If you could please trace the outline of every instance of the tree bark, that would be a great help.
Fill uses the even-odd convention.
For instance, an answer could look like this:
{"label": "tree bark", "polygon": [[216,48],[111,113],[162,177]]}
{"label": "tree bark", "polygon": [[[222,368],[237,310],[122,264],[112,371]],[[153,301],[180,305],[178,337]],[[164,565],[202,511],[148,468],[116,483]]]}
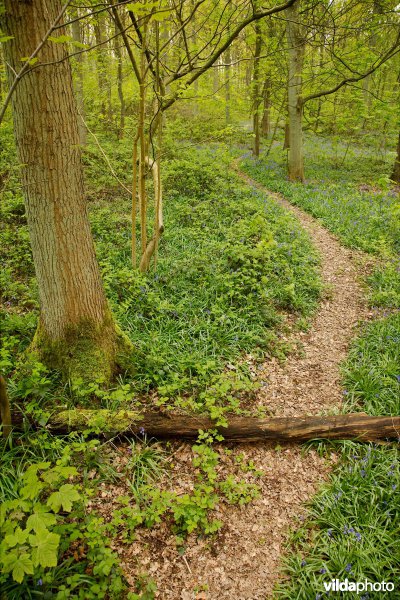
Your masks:
{"label": "tree bark", "polygon": [[[58,368],[67,376],[82,376],[86,379],[96,376],[110,377],[115,363],[117,337],[105,296],[98,266],[85,202],[76,105],[73,90],[71,70],[63,45],[47,41],[43,47],[38,58],[42,63],[56,63],[37,68],[23,77],[16,88],[12,98],[15,136],[19,158],[33,258],[38,283],[40,300],[40,319],[32,348],[36,350],[43,361],[51,367]],[[10,83],[13,79],[13,71],[20,68],[22,58],[30,55],[44,37],[62,8],[59,0],[5,0],[4,29],[13,38],[4,45]],[[61,27],[59,34],[65,33]]]}
{"label": "tree bark", "polygon": [[266,137],[270,134],[271,126],[271,91],[272,85],[271,78],[268,74],[265,81],[263,93],[263,113],[261,123],[261,129],[262,135]]}
{"label": "tree bark", "polygon": [[397,154],[394,165],[393,171],[391,176],[391,180],[398,184],[400,184],[400,132],[399,134],[397,148]]}
{"label": "tree bark", "polygon": [[[75,58],[76,69],[75,72],[75,92],[77,107],[79,115],[78,120],[79,137],[82,147],[86,144],[87,133],[84,121],[85,117],[84,96],[83,65],[83,60],[84,54],[78,54]],[[80,21],[77,20],[72,22],[72,35],[75,42],[82,43],[81,26]],[[79,11],[77,9],[71,13],[74,19],[79,17]]]}
{"label": "tree bark", "polygon": [[99,433],[114,435],[119,434],[130,434],[138,435],[146,433],[147,437],[192,439],[197,437],[199,430],[217,429],[226,441],[247,442],[267,441],[284,442],[301,442],[313,439],[355,439],[361,441],[370,441],[400,438],[400,416],[388,416],[373,417],[360,413],[330,416],[276,417],[263,419],[252,417],[229,416],[227,427],[216,427],[215,422],[208,417],[191,415],[163,414],[159,412],[146,412],[141,414],[133,411],[118,411],[77,409],[59,412],[51,416],[47,426],[54,433],[64,433],[70,431],[81,431],[90,427],[97,427]]}
{"label": "tree bark", "polygon": [[112,120],[111,89],[111,84],[108,75],[107,63],[108,62],[108,50],[107,48],[108,44],[104,42],[107,38],[105,34],[105,17],[101,13],[94,25],[95,38],[96,42],[99,46],[96,50],[97,69],[99,92],[99,96],[101,100],[101,111],[103,118],[107,123],[111,124]]}
{"label": "tree bark", "polygon": [[253,74],[253,103],[253,131],[254,139],[253,152],[254,156],[259,157],[260,151],[260,117],[259,113],[260,97],[260,58],[262,45],[261,28],[261,24],[258,20],[255,24],[256,41],[255,42],[254,67]]}
{"label": "tree bark", "polygon": [[[118,139],[123,139],[124,135],[125,123],[125,112],[126,114],[125,100],[123,90],[123,69],[122,54],[120,45],[121,41],[117,36],[114,42],[115,55],[117,60],[117,83],[118,95],[120,103],[120,117],[118,131]],[[119,28],[117,24],[115,24],[115,34],[119,34]]]}
{"label": "tree bark", "polygon": [[302,92],[302,72],[304,57],[305,44],[302,29],[299,23],[299,2],[296,2],[286,10],[287,16],[288,64],[289,69],[288,84],[288,105],[289,129],[288,177],[292,181],[304,181],[303,139],[302,122],[303,111]]}

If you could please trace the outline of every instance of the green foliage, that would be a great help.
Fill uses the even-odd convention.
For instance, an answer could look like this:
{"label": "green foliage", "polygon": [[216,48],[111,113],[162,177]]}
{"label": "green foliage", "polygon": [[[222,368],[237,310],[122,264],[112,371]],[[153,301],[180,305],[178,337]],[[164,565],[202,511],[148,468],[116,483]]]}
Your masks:
{"label": "green foliage", "polygon": [[214,375],[220,373],[225,362],[237,363],[242,352],[258,351],[260,357],[277,349],[275,331],[282,318],[282,311],[308,315],[319,295],[320,287],[316,270],[318,261],[307,238],[294,218],[257,192],[246,187],[227,171],[228,159],[222,149],[214,148],[210,151],[185,149],[185,159],[175,158],[164,164],[165,233],[161,242],[157,272],[140,275],[129,267],[128,201],[123,200],[111,205],[99,202],[92,206],[91,217],[104,281],[113,309],[123,330],[127,332],[137,351],[134,365],[136,389],[159,388],[163,397],[189,390],[196,395]]}
{"label": "green foliage", "polygon": [[[397,583],[400,576],[399,532],[400,496],[398,492],[400,484],[398,453],[396,449],[387,448],[383,451],[371,445],[361,446],[354,443],[348,443],[342,447],[346,461],[332,478],[331,483],[322,490],[314,500],[307,520],[292,536],[292,551],[286,562],[286,570],[291,579],[282,583],[276,592],[277,598],[307,600],[324,597],[323,582],[337,578],[343,581],[346,577],[352,581],[363,581],[367,579],[372,582],[383,581]],[[394,597],[392,592],[379,592],[379,599],[389,600]],[[346,591],[346,598],[354,600],[361,596]]]}
{"label": "green foliage", "polygon": [[329,229],[339,236],[344,245],[378,255],[381,259],[369,279],[371,304],[391,308],[400,307],[400,275],[398,254],[400,249],[400,228],[398,191],[390,187],[382,172],[391,168],[390,163],[382,164],[382,158],[377,158],[375,149],[366,146],[361,150],[350,143],[336,141],[336,151],[344,152],[344,158],[339,163],[333,159],[334,146],[329,140],[309,135],[306,145],[307,180],[305,184],[286,182],[284,157],[276,146],[268,158],[255,161],[246,158],[243,164],[244,169],[253,177],[272,190],[282,192],[290,201],[314,215]]}
{"label": "green foliage", "polygon": [[353,344],[344,368],[345,406],[349,411],[362,410],[374,415],[400,415],[400,314],[396,313],[385,318],[374,322],[366,326]]}
{"label": "green foliage", "polygon": [[[109,593],[114,598],[121,598],[126,586],[119,567],[117,557],[110,548],[103,519],[86,511],[85,506],[91,489],[84,490],[78,480],[78,470],[72,463],[78,465],[81,457],[89,452],[94,443],[52,441],[47,434],[42,434],[41,440],[26,438],[22,447],[7,448],[3,441],[2,458],[3,474],[8,482],[1,490],[2,500],[0,518],[2,537],[0,544],[0,582],[2,591],[10,598],[27,598],[38,593],[50,595],[59,600],[69,597],[84,599],[104,597]],[[42,451],[51,450],[52,460],[37,462],[37,442],[42,442]],[[13,479],[15,464],[21,473],[19,479]]]}

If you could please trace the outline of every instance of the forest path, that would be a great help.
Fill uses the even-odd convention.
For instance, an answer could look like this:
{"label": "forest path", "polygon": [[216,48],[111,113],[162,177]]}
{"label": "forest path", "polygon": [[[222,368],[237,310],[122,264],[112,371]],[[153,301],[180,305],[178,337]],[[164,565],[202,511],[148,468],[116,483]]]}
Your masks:
{"label": "forest path", "polygon": [[[263,600],[274,597],[273,589],[280,576],[281,557],[288,529],[301,521],[305,512],[304,503],[312,497],[328,475],[335,458],[334,454],[329,461],[320,457],[312,450],[306,453],[298,446],[285,446],[281,449],[267,444],[242,444],[233,448],[230,455],[220,446],[221,476],[232,473],[240,479],[249,477],[238,466],[239,455],[264,472],[258,482],[261,492],[259,499],[244,507],[231,506],[221,503],[212,516],[223,520],[224,526],[214,540],[189,535],[183,557],[176,550],[175,541],[166,524],[144,534],[139,541],[124,549],[122,562],[128,575],[131,570],[137,573],[139,566],[156,580],[158,591],[155,596],[164,600]],[[315,414],[340,408],[342,395],[340,384],[340,363],[344,360],[357,323],[369,317],[360,280],[362,269],[362,254],[345,248],[312,217],[288,202],[283,197],[264,188],[236,167],[237,173],[246,184],[273,198],[286,209],[294,213],[311,238],[321,257],[322,279],[331,289],[319,306],[308,332],[293,332],[293,341],[300,339],[302,348],[281,364],[276,360],[266,361],[258,375],[266,384],[259,393],[256,401],[277,416]],[[173,470],[169,474],[169,486],[180,492],[187,492],[192,486],[191,450],[189,444],[182,444],[175,453]]]}

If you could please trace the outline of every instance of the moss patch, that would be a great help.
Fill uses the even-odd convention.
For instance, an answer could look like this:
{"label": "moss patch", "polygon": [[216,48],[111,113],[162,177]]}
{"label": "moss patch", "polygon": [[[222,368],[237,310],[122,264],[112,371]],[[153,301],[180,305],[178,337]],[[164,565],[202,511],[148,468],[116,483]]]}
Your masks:
{"label": "moss patch", "polygon": [[110,311],[100,326],[88,320],[83,320],[76,325],[68,327],[63,338],[55,340],[50,339],[40,319],[30,350],[35,353],[40,361],[50,368],[59,371],[64,379],[73,381],[79,379],[85,382],[101,381],[107,384],[120,369],[130,370],[134,348],[131,342],[115,324]]}

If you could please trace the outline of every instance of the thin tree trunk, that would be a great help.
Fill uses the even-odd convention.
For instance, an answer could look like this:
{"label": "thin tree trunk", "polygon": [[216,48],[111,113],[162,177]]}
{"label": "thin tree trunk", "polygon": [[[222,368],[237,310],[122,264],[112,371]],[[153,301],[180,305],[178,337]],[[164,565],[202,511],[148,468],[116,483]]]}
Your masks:
{"label": "thin tree trunk", "polygon": [[231,95],[230,76],[231,50],[230,45],[224,54],[225,64],[224,70],[225,78],[225,121],[227,125],[231,123]]}
{"label": "thin tree trunk", "polygon": [[391,176],[391,180],[398,184],[400,184],[400,132],[399,135],[397,147],[397,154],[394,165],[393,171]]}
{"label": "thin tree trunk", "polygon": [[272,84],[270,76],[268,75],[265,81],[263,93],[263,114],[261,122],[261,131],[263,135],[267,137],[269,135],[271,128],[271,92]]}
{"label": "thin tree trunk", "polygon": [[254,137],[253,154],[257,157],[259,157],[260,151],[260,117],[259,113],[260,97],[260,83],[259,79],[260,75],[260,58],[262,45],[261,28],[261,24],[258,20],[255,25],[256,38],[254,60],[253,83],[253,100],[252,104],[253,114],[253,131]]}
{"label": "thin tree trunk", "polygon": [[[120,103],[120,118],[118,130],[118,138],[121,139],[124,137],[125,119],[126,108],[125,107],[125,101],[123,91],[123,72],[122,65],[123,67],[121,49],[120,45],[121,41],[119,37],[115,37],[115,44],[114,48],[117,61],[117,83],[118,95]],[[117,24],[115,24],[115,34],[119,34],[119,29]]]}
{"label": "thin tree trunk", "polygon": [[[109,378],[115,363],[116,345],[116,333],[106,300],[96,259],[84,194],[76,104],[73,92],[71,69],[63,45],[47,42],[41,51],[39,60],[49,64],[26,75],[16,88],[12,99],[15,133],[25,198],[27,219],[40,297],[40,319],[33,346],[46,363],[60,369],[65,375],[89,377],[93,376]],[[10,67],[8,74],[11,83],[13,77],[12,69],[20,68],[21,57],[30,55],[53,23],[61,8],[60,0],[32,0],[25,2],[5,1],[4,30],[14,38],[5,45],[6,60]],[[61,27],[58,34],[65,34]]]}
{"label": "thin tree trunk", "polygon": [[289,65],[288,88],[289,143],[288,168],[289,179],[293,181],[304,181],[303,141],[302,120],[303,112],[302,95],[302,72],[304,56],[304,41],[299,21],[299,0],[286,10],[287,16],[287,32]]}
{"label": "thin tree trunk", "polygon": [[104,42],[106,38],[104,34],[104,28],[105,26],[104,17],[100,16],[94,26],[96,45],[100,45],[96,50],[97,70],[99,91],[99,95],[101,100],[101,111],[103,118],[106,122],[111,123],[112,119],[111,92],[111,84],[108,76],[107,63],[107,44]]}

